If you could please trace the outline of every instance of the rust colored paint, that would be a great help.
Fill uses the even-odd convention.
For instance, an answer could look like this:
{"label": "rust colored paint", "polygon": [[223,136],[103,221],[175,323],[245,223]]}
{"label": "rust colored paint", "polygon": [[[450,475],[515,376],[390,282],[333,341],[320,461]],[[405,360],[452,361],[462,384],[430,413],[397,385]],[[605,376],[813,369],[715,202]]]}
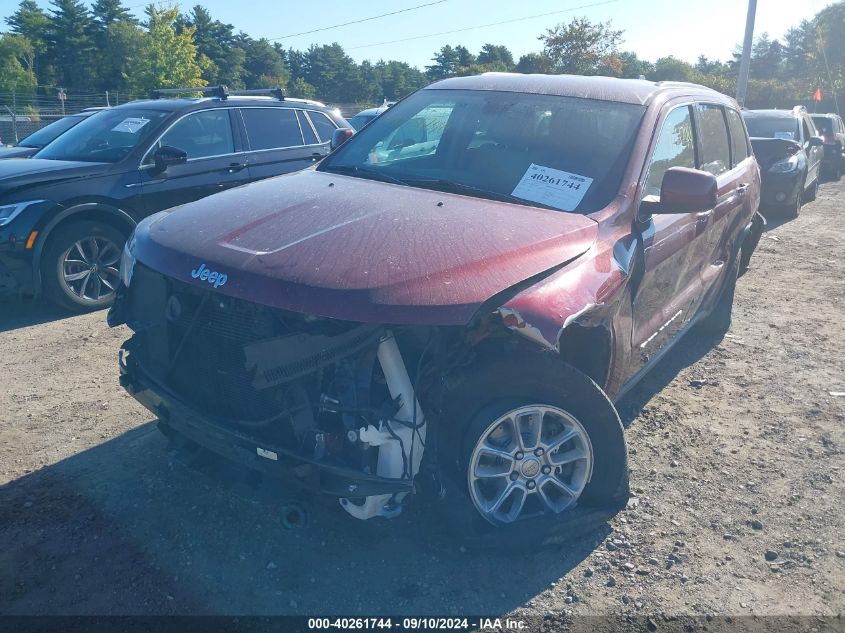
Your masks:
{"label": "rust colored paint", "polygon": [[353,321],[402,324],[409,323],[448,325],[467,324],[484,301],[512,286],[587,252],[596,239],[597,221],[583,216],[312,171],[308,171],[264,181],[181,207],[174,213],[160,217],[138,234],[138,258],[160,272],[197,285],[208,284],[190,275],[200,264],[229,276],[219,292],[284,309]]}
{"label": "rust colored paint", "polygon": [[[640,211],[641,187],[660,128],[672,107],[700,102],[736,108],[735,101],[699,86],[616,79],[496,75],[450,79],[428,87],[527,92],[641,103],[647,106],[618,194],[606,208],[585,216],[308,170],[228,191],[145,221],[137,231],[137,260],[161,273],[200,286],[208,283],[190,275],[201,264],[228,277],[216,292],[283,309],[351,321],[384,324],[465,325],[483,308],[499,315],[507,328],[547,350],[560,351],[561,337],[569,326],[601,327],[611,335],[610,363],[604,388],[612,398],[619,394],[688,326],[713,306],[740,239],[759,206],[760,172],[752,156],[714,179],[699,172],[680,175],[675,185],[675,202],[694,203],[698,211],[649,215]],[[713,208],[700,208],[703,199]]]}

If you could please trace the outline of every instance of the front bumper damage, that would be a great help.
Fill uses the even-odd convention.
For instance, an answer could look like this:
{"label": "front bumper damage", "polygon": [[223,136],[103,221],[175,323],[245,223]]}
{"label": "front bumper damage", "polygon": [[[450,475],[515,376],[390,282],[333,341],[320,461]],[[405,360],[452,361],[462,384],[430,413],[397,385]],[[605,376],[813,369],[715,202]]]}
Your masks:
{"label": "front bumper damage", "polygon": [[386,478],[307,458],[277,444],[262,440],[232,428],[228,423],[214,420],[204,415],[199,415],[176,396],[154,382],[132,358],[130,340],[120,349],[120,385],[158,418],[159,427],[166,436],[177,434],[222,457],[291,485],[313,492],[326,494],[343,498],[406,494],[415,492],[412,480]]}

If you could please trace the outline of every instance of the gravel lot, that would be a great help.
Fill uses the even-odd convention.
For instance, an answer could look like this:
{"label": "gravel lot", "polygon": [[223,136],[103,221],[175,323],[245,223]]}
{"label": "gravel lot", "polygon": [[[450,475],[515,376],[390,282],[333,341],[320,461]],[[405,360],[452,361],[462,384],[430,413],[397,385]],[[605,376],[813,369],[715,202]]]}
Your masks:
{"label": "gravel lot", "polygon": [[650,616],[656,626],[674,616],[704,615],[841,614],[845,605],[845,398],[829,394],[845,390],[845,184],[826,184],[797,220],[769,227],[752,262],[752,270],[740,280],[731,331],[721,342],[688,337],[620,408],[628,430],[634,495],[627,509],[603,529],[568,546],[517,559],[466,552],[456,546],[422,507],[413,506],[391,523],[359,524],[326,500],[314,504],[307,530],[285,531],[279,521],[280,500],[225,482],[228,474],[197,471],[173,459],[147,413],[117,385],[116,353],[128,331],[107,329],[102,312],[69,319],[38,304],[0,303],[0,614],[493,614]]}

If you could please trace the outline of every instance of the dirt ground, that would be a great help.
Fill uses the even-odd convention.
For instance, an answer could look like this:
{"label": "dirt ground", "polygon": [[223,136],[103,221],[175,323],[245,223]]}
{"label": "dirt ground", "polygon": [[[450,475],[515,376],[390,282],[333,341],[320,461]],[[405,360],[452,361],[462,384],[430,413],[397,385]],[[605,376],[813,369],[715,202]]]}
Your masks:
{"label": "dirt ground", "polygon": [[307,529],[287,531],[280,526],[280,502],[224,483],[225,474],[197,471],[172,458],[148,413],[117,385],[116,353],[128,330],[107,328],[104,312],[68,318],[36,303],[0,303],[0,614],[528,614],[552,617],[604,614],[651,616],[655,626],[681,615],[837,615],[845,605],[845,399],[829,392],[845,392],[845,182],[822,186],[818,200],[806,206],[797,220],[771,224],[739,286],[731,331],[721,342],[688,337],[620,407],[631,452],[632,497],[628,508],[603,529],[563,547],[520,558],[468,552],[458,547],[424,509],[413,505],[391,523],[359,524],[327,500],[314,504]]}

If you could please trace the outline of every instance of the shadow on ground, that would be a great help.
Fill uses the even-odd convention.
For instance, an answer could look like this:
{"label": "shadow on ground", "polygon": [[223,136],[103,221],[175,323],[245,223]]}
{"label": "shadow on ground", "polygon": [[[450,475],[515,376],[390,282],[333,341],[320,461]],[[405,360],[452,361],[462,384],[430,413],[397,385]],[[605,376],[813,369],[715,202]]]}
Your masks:
{"label": "shadow on ground", "polygon": [[566,547],[549,549],[527,557],[466,552],[441,529],[441,523],[416,502],[394,521],[357,522],[327,499],[311,504],[307,527],[291,531],[281,527],[282,495],[250,494],[212,478],[173,459],[164,439],[151,423],[0,487],[0,540],[10,545],[0,549],[0,614],[277,614],[281,613],[408,614],[506,613],[529,600],[580,563],[609,532],[606,526]]}
{"label": "shadow on ground", "polygon": [[50,322],[70,317],[74,315],[43,300],[23,299],[1,299],[0,304],[0,333],[34,325]]}

